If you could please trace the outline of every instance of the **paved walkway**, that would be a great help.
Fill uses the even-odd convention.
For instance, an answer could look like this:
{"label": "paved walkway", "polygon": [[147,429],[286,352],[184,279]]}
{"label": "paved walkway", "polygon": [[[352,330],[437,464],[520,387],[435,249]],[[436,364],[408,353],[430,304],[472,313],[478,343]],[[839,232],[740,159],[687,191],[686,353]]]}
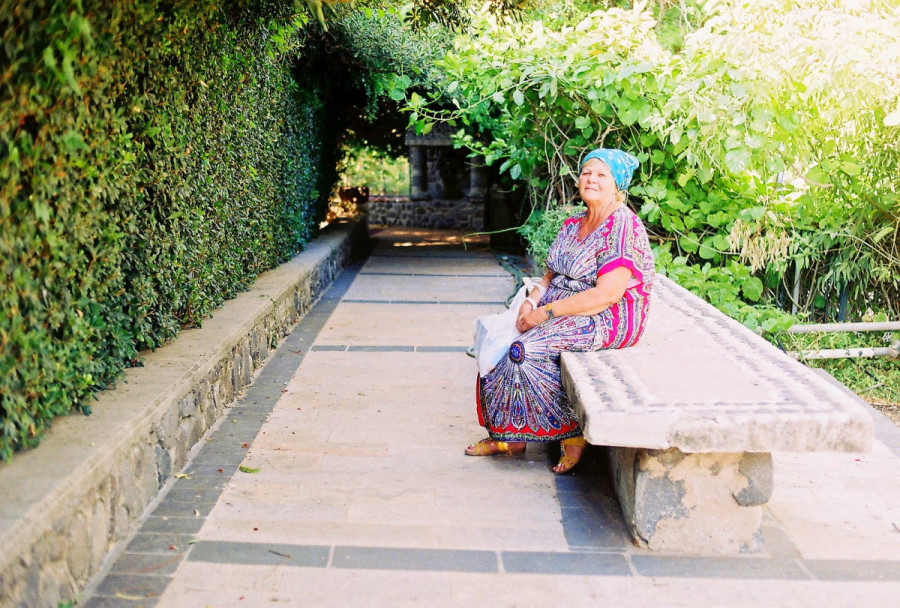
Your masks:
{"label": "paved walkway", "polygon": [[155,509],[86,602],[88,606],[224,607],[229,606],[692,606],[896,606],[900,597],[900,430],[881,417],[876,420],[877,445],[871,454],[775,454],[776,488],[764,522],[764,554],[734,558],[661,556],[632,546],[598,452],[591,450],[577,475],[557,479],[547,469],[557,456],[546,446],[532,445],[523,457],[465,458],[462,448],[484,435],[474,419],[474,360],[466,356],[473,316],[497,311],[514,286],[511,278],[484,247],[460,248],[460,237],[447,233],[395,229],[374,232],[379,245],[362,266],[348,268],[270,360],[232,411],[212,432],[183,473],[165,488]]}

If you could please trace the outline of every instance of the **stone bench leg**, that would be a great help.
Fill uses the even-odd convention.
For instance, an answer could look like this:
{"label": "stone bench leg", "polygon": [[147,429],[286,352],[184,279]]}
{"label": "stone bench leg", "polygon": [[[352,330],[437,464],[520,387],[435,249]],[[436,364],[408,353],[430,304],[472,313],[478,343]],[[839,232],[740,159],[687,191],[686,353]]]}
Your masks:
{"label": "stone bench leg", "polygon": [[616,489],[622,510],[636,544],[654,550],[672,552],[702,554],[706,553],[727,554],[760,552],[762,543],[760,528],[763,504],[769,501],[772,490],[772,459],[769,453],[684,453],[676,449],[659,450],[610,447],[608,450]]}

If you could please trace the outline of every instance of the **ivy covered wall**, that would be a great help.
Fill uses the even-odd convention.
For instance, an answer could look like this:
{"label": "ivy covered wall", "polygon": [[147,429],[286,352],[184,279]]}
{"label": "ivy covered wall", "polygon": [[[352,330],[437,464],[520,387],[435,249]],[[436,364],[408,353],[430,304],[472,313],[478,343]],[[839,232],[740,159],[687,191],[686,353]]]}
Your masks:
{"label": "ivy covered wall", "polygon": [[197,326],[216,307],[249,284],[259,273],[295,255],[314,233],[327,208],[327,196],[335,179],[337,133],[328,103],[334,87],[326,76],[298,68],[296,57],[307,51],[306,17],[286,1],[107,0],[0,0],[0,371],[0,459],[9,459],[17,448],[35,445],[53,417],[79,408],[89,413],[92,394],[111,384],[141,350],[165,344],[186,327]]}

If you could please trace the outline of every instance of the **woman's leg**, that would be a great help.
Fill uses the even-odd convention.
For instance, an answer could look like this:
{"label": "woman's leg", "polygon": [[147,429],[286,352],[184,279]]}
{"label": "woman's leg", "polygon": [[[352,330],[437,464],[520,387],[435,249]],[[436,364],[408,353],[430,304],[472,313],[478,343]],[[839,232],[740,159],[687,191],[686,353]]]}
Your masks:
{"label": "woman's leg", "polygon": [[473,445],[468,446],[465,451],[465,454],[471,456],[489,456],[499,454],[516,454],[523,453],[527,447],[525,441],[519,442],[510,442],[498,441],[488,438],[486,438]]}
{"label": "woman's leg", "polygon": [[[491,440],[505,442],[517,449],[525,441],[557,441],[581,436],[580,426],[561,383],[559,364],[559,352],[570,350],[589,350],[593,344],[595,325],[591,317],[570,316],[549,321],[523,334],[511,346],[507,354],[491,372],[477,381],[477,394],[479,421],[488,431]],[[494,452],[494,448],[470,446],[466,453],[479,449]]]}
{"label": "woman's leg", "polygon": [[558,464],[552,468],[553,472],[558,475],[567,473],[574,469],[580,460],[586,445],[586,441],[583,436],[566,439],[561,441],[561,456]]}

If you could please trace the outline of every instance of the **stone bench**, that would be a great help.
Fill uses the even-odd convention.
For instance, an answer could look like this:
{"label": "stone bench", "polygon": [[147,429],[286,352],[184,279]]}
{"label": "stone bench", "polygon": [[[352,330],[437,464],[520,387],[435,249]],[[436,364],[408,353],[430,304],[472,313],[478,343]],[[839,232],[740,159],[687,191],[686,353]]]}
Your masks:
{"label": "stone bench", "polygon": [[874,426],[867,405],[842,385],[797,362],[748,329],[665,277],[659,277],[654,289],[647,329],[637,346],[620,350],[562,354],[562,381],[579,417],[588,443],[606,447],[621,508],[636,544],[655,550],[688,553],[743,553],[760,551],[762,507],[770,498],[773,485],[772,452],[831,451],[858,452],[870,450]]}

